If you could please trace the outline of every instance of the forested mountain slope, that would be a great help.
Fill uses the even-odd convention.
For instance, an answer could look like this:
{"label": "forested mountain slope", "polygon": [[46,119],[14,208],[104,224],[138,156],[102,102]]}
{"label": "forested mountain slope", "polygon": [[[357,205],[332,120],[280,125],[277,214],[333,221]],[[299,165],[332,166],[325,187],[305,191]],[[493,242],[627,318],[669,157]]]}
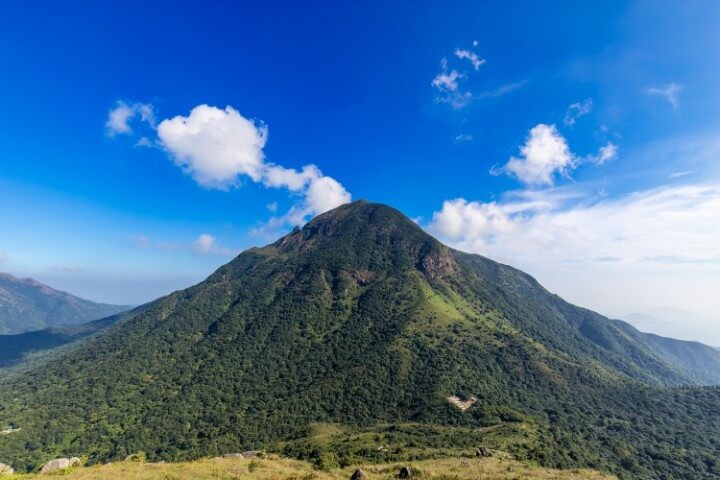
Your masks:
{"label": "forested mountain slope", "polygon": [[[386,206],[357,202],[328,212],[267,247],[248,250],[197,285],[139,308],[105,331],[43,363],[3,380],[0,386],[0,420],[21,429],[0,439],[0,461],[27,470],[56,455],[87,455],[91,461],[105,461],[143,450],[150,459],[178,460],[260,447],[305,452],[304,447],[288,447],[285,441],[302,441],[313,422],[332,422],[366,428],[400,422],[474,429],[496,425],[517,425],[512,445],[493,440],[519,457],[555,467],[587,466],[614,472],[626,478],[718,478],[719,468],[720,394],[716,388],[667,388],[673,386],[710,383],[716,367],[710,359],[706,372],[690,374],[685,366],[668,361],[668,353],[628,326],[564,302],[522,272],[487,259],[454,251],[432,238],[399,212]],[[339,458],[369,454],[369,449],[332,451]],[[438,441],[435,433],[424,433],[411,443]],[[462,412],[449,399],[469,400],[470,407]],[[443,443],[463,442],[462,435],[448,435]],[[352,444],[340,438],[332,448]]]}

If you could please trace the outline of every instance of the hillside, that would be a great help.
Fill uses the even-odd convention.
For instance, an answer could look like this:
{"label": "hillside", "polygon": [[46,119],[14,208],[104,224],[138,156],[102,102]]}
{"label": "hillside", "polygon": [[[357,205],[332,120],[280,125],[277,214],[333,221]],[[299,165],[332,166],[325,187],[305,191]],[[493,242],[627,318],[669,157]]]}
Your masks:
{"label": "hillside", "polygon": [[[720,475],[718,433],[720,429],[720,391],[716,388],[668,388],[673,386],[711,384],[717,367],[710,355],[704,372],[691,372],[681,363],[668,361],[673,349],[662,349],[628,326],[567,303],[546,291],[528,275],[480,256],[461,253],[445,247],[393,208],[357,201],[330,211],[268,246],[247,250],[197,285],[139,308],[100,334],[22,372],[11,375],[0,383],[0,421],[21,429],[0,439],[0,461],[28,471],[55,455],[86,455],[91,463],[115,460],[137,451],[146,451],[149,460],[183,460],[263,447],[316,462],[329,455],[341,463],[376,457],[378,449],[356,439],[392,437],[401,450],[383,460],[425,458],[430,454],[417,446],[455,450],[477,440],[548,467],[591,467],[615,473],[622,478],[716,478]],[[363,431],[341,430],[330,443],[318,442],[310,429],[315,422],[332,422]],[[471,405],[463,412],[448,400],[454,397]],[[512,434],[512,442],[483,429],[489,428]],[[447,435],[432,426],[462,429]]]}
{"label": "hillside", "polygon": [[99,332],[123,318],[132,312],[126,312],[76,326],[60,327],[9,335],[0,335],[0,368],[11,367],[40,354],[48,354],[53,350],[91,336]]}
{"label": "hillside", "polygon": [[56,290],[44,284],[29,278],[18,278],[8,274],[0,273],[0,335],[14,334],[57,327],[78,325],[115,314],[127,309],[129,307],[96,303],[76,297],[68,293]]}

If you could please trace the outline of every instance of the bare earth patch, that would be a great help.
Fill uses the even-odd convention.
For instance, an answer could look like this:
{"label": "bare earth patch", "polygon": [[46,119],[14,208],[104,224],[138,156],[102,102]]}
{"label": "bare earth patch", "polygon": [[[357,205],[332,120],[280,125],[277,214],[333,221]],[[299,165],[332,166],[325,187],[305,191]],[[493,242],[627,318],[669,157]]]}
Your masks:
{"label": "bare earth patch", "polygon": [[463,400],[459,397],[455,396],[446,397],[448,401],[459,409],[464,412],[477,402],[477,398],[473,396],[466,400]]}

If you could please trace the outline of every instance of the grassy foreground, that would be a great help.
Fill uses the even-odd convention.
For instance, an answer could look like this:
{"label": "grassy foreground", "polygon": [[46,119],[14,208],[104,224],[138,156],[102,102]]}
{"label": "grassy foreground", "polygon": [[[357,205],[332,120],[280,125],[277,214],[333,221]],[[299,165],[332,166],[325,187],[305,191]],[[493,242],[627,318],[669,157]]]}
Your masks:
{"label": "grassy foreground", "polygon": [[[147,463],[128,461],[70,469],[66,471],[43,475],[37,474],[14,475],[6,478],[15,480],[26,479],[41,479],[58,477],[69,480],[210,480],[348,480],[356,467],[326,472],[314,470],[309,463],[274,456],[269,458],[261,459],[213,458],[184,463]],[[371,480],[387,480],[397,478],[400,467],[407,465],[413,469],[413,478],[431,480],[500,480],[539,479],[548,480],[611,479],[616,478],[590,470],[555,470],[526,465],[515,461],[500,458],[470,459],[454,459],[428,460],[399,464],[361,465]]]}

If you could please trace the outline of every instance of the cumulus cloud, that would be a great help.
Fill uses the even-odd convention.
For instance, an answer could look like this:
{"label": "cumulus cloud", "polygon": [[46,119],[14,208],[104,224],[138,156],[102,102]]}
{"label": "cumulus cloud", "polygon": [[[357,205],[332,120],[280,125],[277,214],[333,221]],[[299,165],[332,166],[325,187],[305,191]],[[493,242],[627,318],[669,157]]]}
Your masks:
{"label": "cumulus cloud", "polygon": [[495,173],[505,173],[514,176],[524,183],[530,185],[553,185],[555,173],[566,175],[576,166],[577,158],[571,151],[565,139],[558,131],[554,125],[539,124],[531,129],[524,145],[520,147],[520,156],[511,158],[503,168],[495,171]]}
{"label": "cumulus cloud", "polygon": [[262,179],[264,168],[264,154],[263,149],[267,140],[268,131],[266,126],[244,117],[236,110],[228,106],[224,110],[206,105],[198,105],[192,109],[188,116],[179,115],[171,119],[164,120],[158,125],[157,134],[162,145],[171,155],[175,163],[201,185],[210,188],[226,189],[237,184],[240,176],[244,175],[257,182]]}
{"label": "cumulus cloud", "polygon": [[563,123],[567,126],[571,126],[575,124],[578,119],[588,114],[592,111],[593,105],[593,100],[589,98],[584,101],[571,104],[566,111]]}
{"label": "cumulus cloud", "polygon": [[664,85],[651,87],[646,90],[646,93],[650,95],[654,95],[662,97],[676,110],[679,106],[679,93],[683,90],[684,86],[676,83],[669,83]]}
{"label": "cumulus cloud", "polygon": [[137,119],[153,127],[155,124],[154,111],[152,105],[140,103],[127,103],[123,101],[117,101],[115,106],[108,111],[108,117],[105,125],[107,134],[112,137],[121,134],[131,134],[133,131],[130,124],[132,120]]}
{"label": "cumulus cloud", "polygon": [[351,200],[351,194],[336,180],[323,174],[316,165],[307,165],[298,170],[267,162],[263,151],[268,135],[267,125],[243,117],[238,111],[228,106],[224,110],[206,105],[199,105],[193,109],[187,117],[181,116],[162,121],[158,127],[158,138],[177,164],[202,185],[209,188],[227,189],[237,184],[244,177],[272,188],[284,188],[303,197],[283,218],[288,222],[303,223],[307,217],[327,211]]}
{"label": "cumulus cloud", "polygon": [[[179,115],[162,121],[156,126],[157,142],[145,137],[141,138],[137,146],[157,146],[166,151],[174,163],[199,184],[207,188],[226,190],[240,185],[244,179],[272,188],[286,189],[300,198],[285,215],[277,217],[276,221],[296,224],[305,222],[309,216],[317,215],[351,200],[351,194],[336,180],[323,174],[317,166],[310,164],[298,170],[266,161],[264,150],[268,137],[268,127],[264,123],[244,117],[239,111],[229,106],[223,109],[203,104],[193,108],[187,116]],[[151,125],[155,125],[152,106],[143,104],[127,104],[120,101],[111,111],[108,122],[109,133],[133,133],[128,121],[136,116]]]}
{"label": "cumulus cloud", "polygon": [[217,239],[213,236],[204,232],[192,243],[192,252],[198,255],[220,255],[224,256],[236,254],[237,251],[219,245]]}
{"label": "cumulus cloud", "polygon": [[457,58],[461,59],[465,59],[469,61],[473,66],[476,71],[487,61],[484,59],[479,57],[476,53],[469,50],[460,49],[456,49],[454,53]]}

